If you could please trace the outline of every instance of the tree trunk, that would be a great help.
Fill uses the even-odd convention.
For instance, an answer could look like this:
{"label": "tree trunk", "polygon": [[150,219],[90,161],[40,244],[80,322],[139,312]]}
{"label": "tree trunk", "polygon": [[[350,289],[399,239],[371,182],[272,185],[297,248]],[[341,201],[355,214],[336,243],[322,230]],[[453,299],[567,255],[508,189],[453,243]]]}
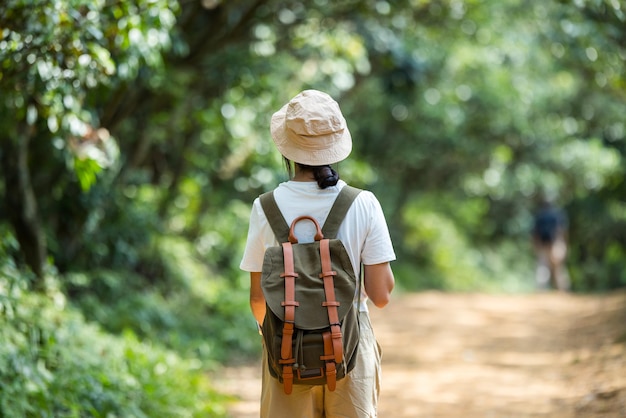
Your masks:
{"label": "tree trunk", "polygon": [[47,259],[46,241],[38,212],[36,200],[31,181],[30,171],[28,165],[28,148],[30,136],[26,131],[17,139],[5,137],[2,141],[2,171],[5,183],[5,189],[4,204],[9,221],[13,228],[20,246],[20,250],[26,263],[39,279],[34,284],[34,288],[39,289],[43,288],[44,267]]}

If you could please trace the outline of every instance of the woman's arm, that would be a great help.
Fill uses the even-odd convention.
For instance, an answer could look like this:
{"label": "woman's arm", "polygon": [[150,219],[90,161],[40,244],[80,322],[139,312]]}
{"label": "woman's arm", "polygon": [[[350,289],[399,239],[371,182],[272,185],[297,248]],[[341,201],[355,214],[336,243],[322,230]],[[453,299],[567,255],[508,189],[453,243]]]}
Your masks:
{"label": "woman's arm", "polygon": [[379,308],[382,308],[388,304],[395,282],[394,276],[389,262],[371,265],[364,265],[364,284],[366,293],[371,301]]}
{"label": "woman's arm", "polygon": [[251,272],[250,275],[251,280],[250,295],[250,304],[252,312],[254,316],[258,323],[262,325],[265,316],[266,310],[266,304],[264,296],[261,287],[261,272]]}

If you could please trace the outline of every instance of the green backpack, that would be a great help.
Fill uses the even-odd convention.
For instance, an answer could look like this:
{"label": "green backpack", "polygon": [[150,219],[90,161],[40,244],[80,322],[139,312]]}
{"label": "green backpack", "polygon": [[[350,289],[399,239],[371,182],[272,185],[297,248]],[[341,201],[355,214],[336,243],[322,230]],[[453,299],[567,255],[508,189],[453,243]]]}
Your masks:
{"label": "green backpack", "polygon": [[[266,251],[262,269],[261,285],[267,305],[262,331],[267,352],[270,374],[283,384],[286,395],[291,393],[293,384],[318,385],[326,384],[331,391],[335,390],[337,380],[342,379],[354,366],[359,338],[358,312],[353,305],[358,282],[353,267],[343,243],[335,237],[348,209],[361,190],[346,185],[342,189],[334,203],[322,229],[313,217],[302,216],[295,219],[289,228],[276,203],[272,192],[265,193],[260,198],[263,209],[280,246],[269,247]],[[296,223],[302,221],[312,221],[318,230],[314,242],[299,244],[293,232]]]}

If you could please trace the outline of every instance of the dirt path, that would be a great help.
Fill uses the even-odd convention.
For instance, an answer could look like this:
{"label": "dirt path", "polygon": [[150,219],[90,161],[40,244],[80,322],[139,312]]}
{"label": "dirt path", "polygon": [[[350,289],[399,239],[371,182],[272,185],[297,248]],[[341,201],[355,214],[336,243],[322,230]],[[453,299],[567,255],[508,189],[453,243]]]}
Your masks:
{"label": "dirt path", "polygon": [[[496,418],[541,417],[552,418],[626,418],[626,291],[604,296],[581,296],[553,293],[511,296],[472,294],[447,294],[428,292],[399,296],[384,310],[372,309],[372,320],[377,337],[383,349],[383,385],[378,416],[385,418],[433,417]],[[233,418],[258,417],[258,396],[260,385],[258,366],[228,369],[222,387],[239,399],[229,410]]]}

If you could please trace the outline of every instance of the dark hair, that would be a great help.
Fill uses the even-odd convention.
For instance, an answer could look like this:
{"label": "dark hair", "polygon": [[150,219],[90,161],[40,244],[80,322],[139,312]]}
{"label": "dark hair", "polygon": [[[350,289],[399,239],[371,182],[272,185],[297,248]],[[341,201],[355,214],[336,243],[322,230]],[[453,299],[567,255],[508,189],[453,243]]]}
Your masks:
{"label": "dark hair", "polygon": [[[302,170],[312,172],[317,183],[320,188],[324,189],[328,187],[334,186],[338,183],[339,179],[339,175],[330,165],[316,166],[311,166],[298,163],[294,163]],[[292,178],[294,173],[291,163],[289,159],[285,158],[286,167],[290,178]]]}
{"label": "dark hair", "polygon": [[321,189],[324,189],[328,187],[335,186],[338,182],[339,178],[339,174],[329,165],[325,165],[323,166],[313,166],[315,167],[303,166],[306,168],[304,169],[311,168],[314,174],[314,177],[318,184]]}

